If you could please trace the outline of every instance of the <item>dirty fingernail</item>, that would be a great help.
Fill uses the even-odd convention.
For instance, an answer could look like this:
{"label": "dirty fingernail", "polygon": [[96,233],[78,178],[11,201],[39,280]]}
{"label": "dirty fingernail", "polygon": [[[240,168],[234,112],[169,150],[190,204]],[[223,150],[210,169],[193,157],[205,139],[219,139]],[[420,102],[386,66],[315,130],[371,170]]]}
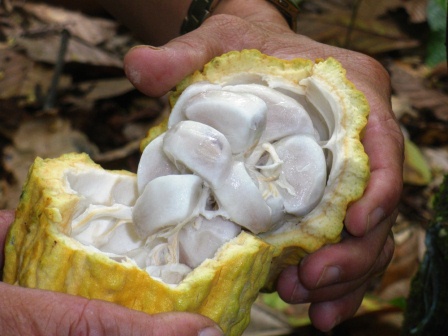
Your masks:
{"label": "dirty fingernail", "polygon": [[340,280],[341,272],[339,267],[335,266],[329,266],[325,267],[319,279],[316,284],[316,288],[327,286],[335,283],[339,281]]}
{"label": "dirty fingernail", "polygon": [[159,50],[163,50],[163,48],[150,45],[146,45],[142,44],[143,45],[137,45],[131,48],[131,50],[144,49],[149,49],[158,51]]}
{"label": "dirty fingernail", "polygon": [[370,213],[369,213],[367,222],[366,233],[368,232],[381,221],[385,218],[385,213],[383,209],[381,208],[376,208]]}
{"label": "dirty fingernail", "polygon": [[303,287],[299,282],[294,288],[293,292],[291,296],[290,302],[293,303],[306,303],[309,297],[309,291]]}
{"label": "dirty fingernail", "polygon": [[199,331],[198,336],[223,336],[223,332],[219,329],[216,327],[208,327]]}
{"label": "dirty fingernail", "polygon": [[329,332],[342,321],[341,317],[339,315],[337,316],[336,316],[334,320],[332,325],[330,326],[325,330],[322,331],[327,332]]}

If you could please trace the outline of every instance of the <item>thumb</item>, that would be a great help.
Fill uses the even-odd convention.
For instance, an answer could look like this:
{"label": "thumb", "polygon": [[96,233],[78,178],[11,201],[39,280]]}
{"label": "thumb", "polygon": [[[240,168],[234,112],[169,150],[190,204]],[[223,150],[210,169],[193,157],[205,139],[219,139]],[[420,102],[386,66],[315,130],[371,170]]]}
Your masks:
{"label": "thumb", "polygon": [[90,300],[83,298],[59,293],[21,287],[0,283],[0,301],[3,307],[0,311],[0,325],[2,325],[2,335],[6,336],[13,335],[76,335],[121,336],[130,335],[134,336],[145,335],[187,336],[206,335],[214,336],[221,335],[220,331],[211,320],[203,316],[187,313],[167,313],[151,315],[129,309],[110,303],[97,300]]}
{"label": "thumb", "polygon": [[[150,96],[161,96],[170,90],[186,76],[199,69],[213,58],[231,50],[239,50],[250,45],[241,45],[240,39],[234,38],[242,31],[250,29],[250,25],[245,21],[235,17],[223,15],[219,15],[210,18],[199,28],[187,34],[174,39],[161,47],[139,46],[132,48],[125,57],[124,62],[125,72],[128,78],[138,90]],[[233,23],[229,21],[238,21]]]}

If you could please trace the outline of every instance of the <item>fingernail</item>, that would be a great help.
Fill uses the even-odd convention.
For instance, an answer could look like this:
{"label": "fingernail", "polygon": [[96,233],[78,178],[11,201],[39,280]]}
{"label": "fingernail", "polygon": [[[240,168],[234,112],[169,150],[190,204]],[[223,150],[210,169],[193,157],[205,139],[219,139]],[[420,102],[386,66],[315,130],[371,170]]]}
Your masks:
{"label": "fingernail", "polygon": [[342,319],[341,316],[337,315],[335,318],[333,326],[333,328],[341,323]]}
{"label": "fingernail", "polygon": [[325,267],[319,279],[316,284],[315,288],[324,287],[333,284],[339,281],[340,279],[341,272],[339,267],[335,266],[329,266]]}
{"label": "fingernail", "polygon": [[385,213],[383,209],[381,208],[376,208],[368,215],[367,222],[366,233],[368,233],[372,227],[376,226],[377,224],[385,218]]}
{"label": "fingernail", "polygon": [[141,83],[141,73],[140,69],[130,66],[127,64],[125,64],[124,69],[126,75],[131,82],[135,85],[137,85]]}
{"label": "fingernail", "polygon": [[163,48],[150,45],[146,45],[146,47],[151,49],[154,50],[158,51],[159,50],[163,50]]}
{"label": "fingernail", "polygon": [[150,45],[137,45],[133,47],[129,50],[142,49],[149,49],[157,51],[162,50],[164,49],[162,47],[158,47]]}
{"label": "fingernail", "polygon": [[198,336],[222,336],[224,335],[222,331],[216,327],[208,327],[199,331]]}
{"label": "fingernail", "polygon": [[290,302],[296,304],[300,303],[304,303],[308,301],[309,295],[309,291],[303,287],[299,282],[294,288],[293,292],[291,296]]}
{"label": "fingernail", "polygon": [[334,320],[333,323],[327,330],[322,330],[325,332],[329,332],[340,323],[342,319],[341,318],[339,315],[337,315]]}

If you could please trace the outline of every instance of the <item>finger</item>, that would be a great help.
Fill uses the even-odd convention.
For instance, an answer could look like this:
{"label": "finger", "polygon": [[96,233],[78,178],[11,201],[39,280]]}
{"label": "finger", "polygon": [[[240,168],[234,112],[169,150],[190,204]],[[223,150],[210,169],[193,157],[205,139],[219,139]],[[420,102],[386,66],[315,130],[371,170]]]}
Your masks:
{"label": "finger", "polygon": [[[291,285],[289,286],[293,288],[291,297],[289,297],[289,302],[296,303],[312,302],[309,310],[309,314],[312,322],[315,327],[323,331],[331,330],[335,325],[349,318],[355,314],[361,303],[367,289],[373,278],[383,272],[391,260],[393,253],[393,238],[389,235],[387,242],[382,250],[382,252],[369,272],[358,279],[352,281],[344,282],[313,290],[306,289],[301,283],[297,271],[291,267],[287,271]],[[284,292],[281,298],[285,299]]]}
{"label": "finger", "polygon": [[[137,89],[150,96],[161,96],[170,90],[184,78],[196,70],[200,69],[214,57],[232,50],[251,49],[261,49],[269,39],[268,34],[246,21],[235,16],[225,15],[217,15],[208,19],[197,29],[187,34],[174,39],[165,45],[159,48],[148,46],[139,46],[130,50],[124,59],[125,71],[129,79]],[[290,32],[283,28],[286,35]]]}
{"label": "finger", "polygon": [[[124,62],[126,75],[136,88],[147,95],[154,96],[161,96],[170,90],[185,77],[200,68],[214,57],[234,49],[239,49],[241,39],[229,38],[232,33],[236,33],[232,25],[226,22],[222,23],[226,26],[221,29],[215,29],[207,22],[197,29],[188,34],[176,38],[160,48],[156,48],[151,46],[139,46],[130,50],[125,57]],[[248,24],[241,20],[241,24],[248,28]]]}
{"label": "finger", "polygon": [[350,234],[357,236],[363,236],[379,223],[391,214],[398,204],[402,188],[402,167],[404,155],[403,135],[392,111],[390,101],[390,81],[388,73],[382,65],[374,59],[365,55],[342,49],[329,47],[312,41],[307,42],[303,36],[299,40],[304,40],[301,52],[311,58],[332,56],[342,63],[346,71],[348,79],[354,83],[356,88],[365,94],[370,106],[370,113],[364,134],[363,141],[364,147],[370,161],[371,176],[363,197],[348,208],[345,221],[345,225]]}
{"label": "finger", "polygon": [[95,300],[88,300],[84,298],[53,292],[18,287],[0,283],[0,301],[5,309],[0,310],[0,325],[2,325],[2,335],[95,335],[100,336],[131,335],[135,336],[142,335],[198,335],[200,331],[207,331],[212,335],[220,335],[219,331],[213,322],[204,316],[185,313],[169,313],[150,315],[106,302]]}
{"label": "finger", "polygon": [[389,226],[383,224],[367,236],[362,238],[349,236],[345,238],[338,244],[327,246],[306,257],[298,268],[292,265],[280,274],[277,284],[277,289],[280,295],[286,302],[299,303],[332,299],[345,295],[349,292],[358,287],[371,276],[383,272],[389,263],[393,254],[394,246],[394,240],[381,228]]}
{"label": "finger", "polygon": [[[371,107],[371,111],[363,139],[363,144],[370,161],[371,176],[368,185],[362,198],[350,206],[346,214],[345,225],[349,233],[356,236],[362,236],[366,234],[394,211],[398,204],[402,189],[402,174],[404,154],[403,135],[390,107],[387,103],[389,98],[387,88],[383,88],[378,92],[372,88],[379,87],[381,83],[369,88],[363,88],[359,85],[364,91]],[[372,66],[371,78],[380,72]],[[382,85],[388,84],[388,80],[384,79]]]}
{"label": "finger", "polygon": [[361,278],[367,274],[371,274],[374,267],[380,262],[384,266],[389,262],[394,250],[394,243],[389,234],[391,225],[395,218],[389,217],[370,232],[368,236],[360,237],[348,236],[344,237],[340,243],[327,246],[306,257],[301,264],[299,270],[299,276],[302,282],[307,288],[312,289],[324,287],[343,282],[349,282]]}
{"label": "finger", "polygon": [[377,126],[373,125],[367,128],[364,144],[366,152],[369,156],[371,165],[371,177],[363,197],[349,207],[345,221],[345,226],[350,233],[356,236],[362,236],[366,234],[382,221],[386,217],[391,214],[398,204],[402,189],[402,153],[403,149],[401,139],[391,136],[394,132],[384,127],[387,121],[381,126]]}
{"label": "finger", "polygon": [[309,310],[310,319],[315,327],[323,331],[331,330],[334,326],[354,315],[359,307],[368,287],[375,276],[382,273],[390,262],[393,252],[393,238],[389,236],[388,241],[385,245],[380,255],[371,270],[366,274],[358,279],[351,281],[328,286],[314,290],[308,290],[302,285],[296,267],[289,267],[282,275],[290,282],[289,286],[294,289],[285,295],[284,289],[288,284],[279,285],[279,294],[285,301],[293,303],[300,303],[311,302]]}
{"label": "finger", "polygon": [[314,326],[318,329],[325,332],[331,330],[335,326],[341,322],[352,317],[356,312],[361,304],[368,284],[364,284],[364,285],[349,293],[345,296],[336,300],[311,304],[309,311],[310,318]]}
{"label": "finger", "polygon": [[[365,284],[370,282],[371,280],[384,272],[392,257],[394,248],[393,238],[389,238],[381,253],[375,261],[373,266],[365,273],[356,278],[338,282],[325,286],[319,286],[314,289],[307,288],[302,282],[300,275],[296,276],[293,292],[288,302],[299,303],[312,302],[314,303],[335,300],[347,295]],[[293,278],[290,274],[290,282]]]}
{"label": "finger", "polygon": [[14,218],[14,212],[10,210],[0,210],[0,279],[1,277],[2,271],[4,263],[4,246],[7,233],[11,223],[13,222]]}

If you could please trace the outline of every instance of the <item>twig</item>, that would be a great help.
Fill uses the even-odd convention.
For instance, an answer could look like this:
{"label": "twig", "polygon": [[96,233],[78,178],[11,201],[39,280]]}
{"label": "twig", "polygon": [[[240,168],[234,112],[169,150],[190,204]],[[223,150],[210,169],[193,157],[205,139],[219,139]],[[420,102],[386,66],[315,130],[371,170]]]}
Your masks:
{"label": "twig", "polygon": [[360,5],[362,1],[363,0],[354,0],[353,6],[352,13],[349,24],[345,38],[344,45],[343,43],[344,48],[349,49],[350,46],[352,33],[354,29]]}
{"label": "twig", "polygon": [[63,70],[65,57],[67,51],[70,34],[68,30],[64,29],[61,32],[61,41],[59,50],[56,62],[52,79],[47,95],[45,100],[43,110],[49,110],[55,107],[55,103],[57,89],[61,75]]}

